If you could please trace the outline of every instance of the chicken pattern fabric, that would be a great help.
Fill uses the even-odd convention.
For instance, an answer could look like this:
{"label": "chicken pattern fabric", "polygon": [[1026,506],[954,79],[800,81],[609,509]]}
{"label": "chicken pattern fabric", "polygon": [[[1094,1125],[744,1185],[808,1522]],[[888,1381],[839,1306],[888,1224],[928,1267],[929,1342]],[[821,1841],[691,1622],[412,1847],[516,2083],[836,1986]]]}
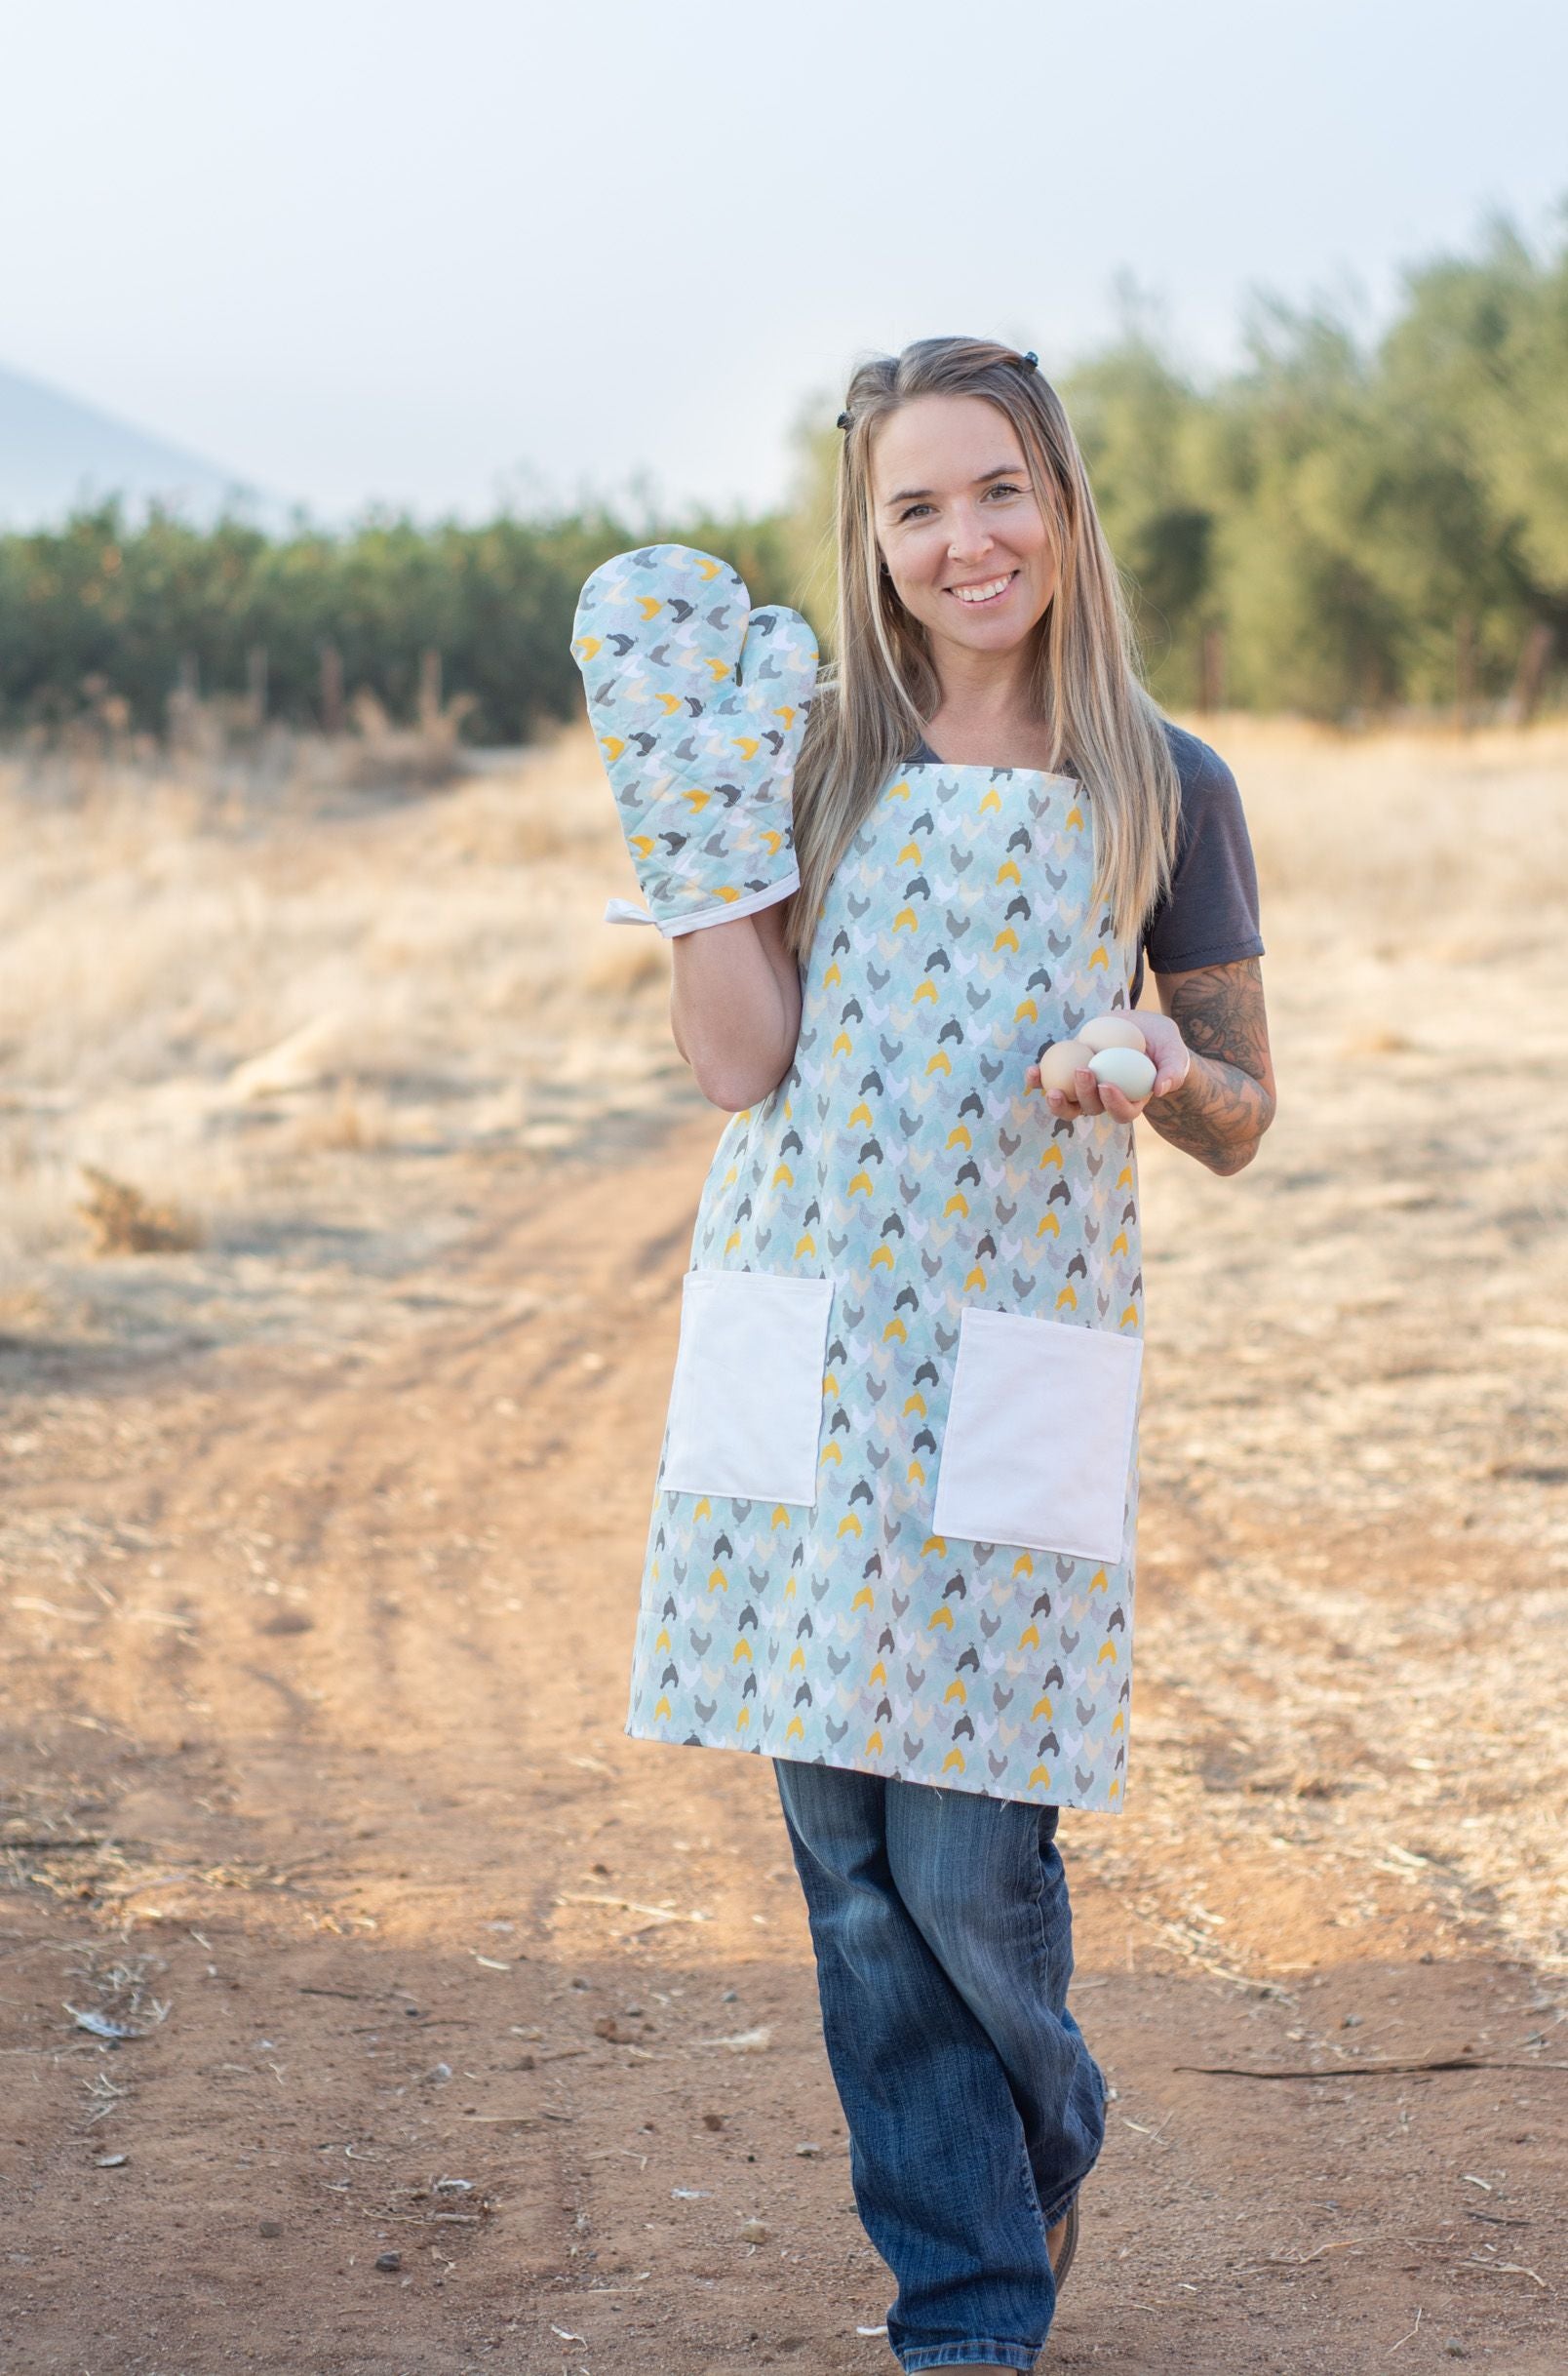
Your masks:
{"label": "chicken pattern fabric", "polygon": [[625,1730],[635,1738],[760,1752],[1030,1802],[1116,1811],[1124,1797],[1129,1711],[1143,1300],[1134,1128],[1107,1116],[1059,1121],[1023,1077],[1045,1044],[1127,1004],[1128,956],[1092,892],[1093,838],[1086,795],[1068,775],[929,763],[909,766],[886,783],[832,877],[803,980],[803,1018],[792,1068],[768,1098],[728,1118],[700,1195],[647,1547]]}
{"label": "chicken pattern fabric", "polygon": [[589,576],[578,603],[571,648],[584,680],[589,713],[651,920],[668,934],[736,918],[788,895],[799,881],[789,789],[817,676],[818,653],[812,632],[799,614],[776,606],[753,611],[745,583],[728,564],[693,548],[662,543],[616,556]]}

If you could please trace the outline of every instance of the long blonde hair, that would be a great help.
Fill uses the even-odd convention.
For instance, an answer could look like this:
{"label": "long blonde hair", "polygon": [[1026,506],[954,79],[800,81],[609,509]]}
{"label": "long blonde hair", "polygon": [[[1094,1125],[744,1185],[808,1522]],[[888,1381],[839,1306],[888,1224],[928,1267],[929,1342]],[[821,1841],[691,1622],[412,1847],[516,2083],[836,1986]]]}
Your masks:
{"label": "long blonde hair", "polygon": [[1039,627],[1034,686],[1038,714],[1050,730],[1051,770],[1074,774],[1089,796],[1095,851],[1094,897],[1110,906],[1113,932],[1130,954],[1141,926],[1169,884],[1180,815],[1180,785],[1159,711],[1140,681],[1127,610],[1077,443],[1058,394],[1029,359],[996,341],[950,337],[917,340],[899,355],[863,362],[851,378],[838,468],[836,659],[814,701],[794,784],[795,844],[803,881],[787,904],[784,935],[799,960],[805,960],[830,880],[848,843],[894,770],[909,761],[941,694],[923,627],[907,612],[881,567],[871,482],[871,447],[880,424],[902,404],[929,394],[966,394],[990,401],[1016,429],[1054,552],[1057,587]]}

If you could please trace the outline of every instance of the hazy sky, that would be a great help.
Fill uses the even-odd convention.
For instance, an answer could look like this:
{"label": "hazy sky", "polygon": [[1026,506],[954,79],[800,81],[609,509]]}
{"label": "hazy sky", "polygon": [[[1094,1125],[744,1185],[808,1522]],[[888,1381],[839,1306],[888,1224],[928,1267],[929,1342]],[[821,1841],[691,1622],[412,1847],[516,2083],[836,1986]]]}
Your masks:
{"label": "hazy sky", "polygon": [[433,511],[486,509],[500,493],[611,491],[641,468],[673,497],[767,499],[784,486],[790,423],[813,392],[838,393],[854,355],[941,330],[991,332],[1036,346],[1049,370],[1107,334],[1118,271],[1162,298],[1177,348],[1197,367],[1230,361],[1246,290],[1353,294],[1375,325],[1395,299],[1399,263],[1472,240],[1487,209],[1505,208],[1538,237],[1568,185],[1568,14],[1533,0],[1126,1],[1065,7],[1052,0],[783,0],[773,8],[686,0],[277,0],[246,9],[182,0],[52,0],[49,9],[7,10],[0,107],[0,358],[328,515],[375,497]]}

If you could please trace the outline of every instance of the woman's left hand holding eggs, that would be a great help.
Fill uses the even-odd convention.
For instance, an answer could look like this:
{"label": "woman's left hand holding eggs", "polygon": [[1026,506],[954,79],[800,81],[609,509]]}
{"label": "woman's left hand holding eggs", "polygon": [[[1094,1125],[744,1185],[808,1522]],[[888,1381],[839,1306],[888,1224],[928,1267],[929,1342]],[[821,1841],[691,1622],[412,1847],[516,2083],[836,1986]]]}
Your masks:
{"label": "woman's left hand holding eggs", "polygon": [[[1053,1117],[1073,1121],[1083,1115],[1105,1114],[1123,1124],[1135,1120],[1153,1096],[1156,1098],[1182,1086],[1193,1059],[1177,1026],[1166,1014],[1142,1010],[1121,1019],[1135,1027],[1156,1071],[1155,1081],[1145,1095],[1132,1099],[1111,1082],[1102,1081],[1084,1065],[1074,1069],[1071,1089],[1048,1089],[1043,1091]],[[1026,1091],[1040,1089],[1039,1062],[1030,1065],[1025,1076]],[[1092,1035],[1093,1025],[1082,1027]]]}

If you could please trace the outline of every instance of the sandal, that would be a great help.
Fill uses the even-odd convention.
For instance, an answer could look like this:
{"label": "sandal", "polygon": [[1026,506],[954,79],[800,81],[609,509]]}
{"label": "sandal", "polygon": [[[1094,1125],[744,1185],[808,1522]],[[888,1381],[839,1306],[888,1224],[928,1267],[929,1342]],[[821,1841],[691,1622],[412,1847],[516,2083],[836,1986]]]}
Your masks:
{"label": "sandal", "polygon": [[1055,2287],[1058,2294],[1073,2263],[1078,2239],[1078,2214],[1077,2198],[1060,2220],[1047,2234],[1047,2250],[1050,2258]]}

